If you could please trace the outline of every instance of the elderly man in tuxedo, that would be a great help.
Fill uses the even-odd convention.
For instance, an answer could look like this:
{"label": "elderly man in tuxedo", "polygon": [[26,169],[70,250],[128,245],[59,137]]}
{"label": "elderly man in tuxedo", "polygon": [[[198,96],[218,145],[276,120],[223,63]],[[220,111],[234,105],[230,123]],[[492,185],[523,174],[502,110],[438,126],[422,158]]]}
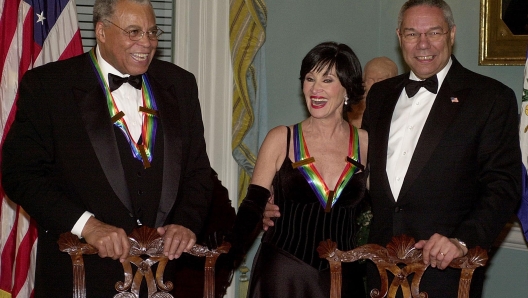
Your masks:
{"label": "elderly man in tuxedo", "polygon": [[85,256],[87,297],[112,297],[116,292],[114,288],[115,282],[123,279],[120,261],[127,257],[130,246],[126,235],[139,225],[155,226],[164,239],[166,255],[171,259],[177,258],[195,244],[197,234],[201,231],[209,206],[212,186],[209,161],[206,152],[196,81],[193,75],[173,64],[153,59],[162,30],[156,26],[154,10],[149,0],[96,0],[94,6],[94,23],[97,46],[87,53],[67,60],[48,64],[27,72],[20,85],[16,117],[3,145],[2,168],[2,184],[9,198],[21,205],[38,224],[38,242],[35,297],[71,297],[72,279],[72,267],[69,255],[59,251],[57,243],[58,234],[70,231],[99,249],[99,256]]}
{"label": "elderly man in tuxedo", "polygon": [[[422,278],[421,289],[433,297],[456,297],[460,272],[446,267],[452,259],[467,254],[467,247],[480,246],[488,249],[514,211],[521,194],[521,161],[517,127],[517,102],[513,91],[498,81],[472,72],[462,66],[452,54],[456,31],[451,8],[442,0],[410,0],[403,5],[399,15],[397,33],[403,56],[411,71],[375,84],[370,88],[362,126],[369,132],[370,192],[373,216],[369,242],[386,245],[394,235],[406,234],[417,239],[416,247],[423,250],[424,262],[431,265]],[[483,271],[476,271],[471,290],[472,297],[479,297],[483,283]]]}

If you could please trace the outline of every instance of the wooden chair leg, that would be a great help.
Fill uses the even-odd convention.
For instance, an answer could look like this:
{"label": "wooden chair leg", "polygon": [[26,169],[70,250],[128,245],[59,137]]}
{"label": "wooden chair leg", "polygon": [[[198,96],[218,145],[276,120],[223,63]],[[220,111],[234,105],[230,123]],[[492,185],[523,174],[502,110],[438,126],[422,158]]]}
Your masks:
{"label": "wooden chair leg", "polygon": [[342,271],[341,262],[337,261],[330,261],[331,284],[330,294],[330,298],[341,298],[342,276]]}
{"label": "wooden chair leg", "polygon": [[199,257],[205,257],[206,259],[205,263],[204,282],[204,291],[203,298],[215,298],[215,267],[217,259],[222,253],[227,253],[231,247],[231,243],[225,242],[216,249],[211,250],[206,247],[201,245],[195,244],[189,252],[189,254]]}
{"label": "wooden chair leg", "polygon": [[72,260],[73,268],[73,298],[86,298],[86,291],[85,278],[84,263],[82,253],[70,254]]}
{"label": "wooden chair leg", "polygon": [[458,298],[469,298],[469,294],[470,286],[473,274],[475,269],[473,268],[468,269],[464,268],[461,273],[461,277],[459,283],[458,294]]}
{"label": "wooden chair leg", "polygon": [[204,293],[203,297],[206,298],[214,298],[215,296],[215,267],[216,261],[218,257],[221,254],[211,254],[213,255],[206,256],[205,268],[204,285]]}
{"label": "wooden chair leg", "polygon": [[85,271],[84,265],[83,254],[96,254],[97,250],[92,246],[88,244],[81,243],[78,237],[70,233],[62,234],[58,242],[60,251],[65,252],[69,254],[72,260],[73,270],[73,298],[86,298]]}

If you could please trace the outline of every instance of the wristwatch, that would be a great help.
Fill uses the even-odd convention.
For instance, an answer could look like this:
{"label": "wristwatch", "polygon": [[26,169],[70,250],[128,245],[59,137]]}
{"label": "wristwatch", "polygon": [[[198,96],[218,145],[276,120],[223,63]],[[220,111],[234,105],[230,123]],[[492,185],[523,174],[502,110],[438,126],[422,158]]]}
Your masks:
{"label": "wristwatch", "polygon": [[467,250],[467,246],[465,242],[457,238],[452,238],[455,240],[461,245],[465,247]]}

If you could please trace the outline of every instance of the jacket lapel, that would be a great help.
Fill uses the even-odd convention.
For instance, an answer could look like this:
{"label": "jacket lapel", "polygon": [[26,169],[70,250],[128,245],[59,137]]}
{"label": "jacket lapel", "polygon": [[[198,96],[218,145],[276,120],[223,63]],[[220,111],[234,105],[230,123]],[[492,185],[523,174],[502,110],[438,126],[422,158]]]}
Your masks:
{"label": "jacket lapel", "polygon": [[460,89],[464,86],[459,84],[460,80],[456,78],[462,66],[453,58],[453,63],[441,87],[430,112],[420,136],[406,175],[402,187],[399,197],[403,198],[423,169],[430,160],[431,156],[443,138],[446,130],[457,115],[470,89]]}
{"label": "jacket lapel", "polygon": [[375,129],[379,132],[383,132],[378,138],[369,140],[376,143],[372,145],[372,148],[379,148],[373,151],[369,150],[369,155],[370,153],[369,159],[381,161],[378,163],[379,169],[371,172],[379,173],[383,173],[383,177],[380,177],[383,188],[385,190],[387,197],[395,201],[391,189],[386,171],[388,147],[387,147],[392,117],[396,105],[404,86],[404,79],[401,82],[397,83],[390,93],[388,93],[386,97],[382,99],[382,104],[379,113],[379,117],[376,122],[378,127]]}
{"label": "jacket lapel", "polygon": [[104,94],[91,67],[88,54],[85,60],[87,64],[84,69],[88,69],[87,74],[82,77],[74,89],[74,95],[79,105],[82,119],[97,157],[108,181],[112,188],[123,204],[129,211],[133,210],[125,176],[119,153],[115,136]]}
{"label": "jacket lapel", "polygon": [[168,89],[158,82],[155,77],[148,73],[149,82],[153,91],[158,108],[159,120],[163,128],[164,146],[163,177],[161,195],[156,221],[156,227],[163,226],[176,200],[178,194],[181,171],[182,150],[180,117],[180,113],[178,105],[177,94],[174,89],[174,85],[170,86]]}

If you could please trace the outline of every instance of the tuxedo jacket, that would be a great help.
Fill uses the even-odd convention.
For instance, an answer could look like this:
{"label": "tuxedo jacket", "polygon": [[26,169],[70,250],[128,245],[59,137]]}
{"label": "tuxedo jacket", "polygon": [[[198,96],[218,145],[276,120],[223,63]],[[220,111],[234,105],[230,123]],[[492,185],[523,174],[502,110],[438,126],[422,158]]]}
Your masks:
{"label": "tuxedo jacket", "polygon": [[465,69],[452,55],[453,63],[439,90],[415,149],[397,201],[393,197],[386,172],[388,139],[393,112],[409,73],[394,77],[374,84],[368,94],[362,127],[369,132],[369,147],[368,162],[370,169],[370,192],[373,216],[370,229],[370,242],[385,246],[394,235],[405,234],[413,237],[416,241],[429,239],[434,233],[463,240],[469,247],[479,246],[488,249],[506,223],[510,219],[521,196],[521,157],[519,144],[517,103],[513,90],[497,81]]}
{"label": "tuxedo jacket", "polygon": [[[90,211],[101,221],[124,229],[128,233],[137,226],[134,207],[131,199],[132,181],[127,181],[118,146],[117,138],[121,137],[111,121],[106,99],[92,66],[90,56],[86,53],[67,60],[47,64],[27,72],[20,83],[16,117],[3,145],[2,166],[2,185],[8,197],[23,207],[38,224],[39,237],[38,241],[37,274],[35,289],[36,297],[52,297],[63,292],[45,292],[64,283],[71,291],[71,284],[68,279],[57,282],[60,278],[71,278],[71,263],[69,255],[59,252],[57,242],[58,234],[70,231],[83,212]],[[196,82],[193,75],[175,65],[154,59],[146,73],[153,91],[158,111],[158,122],[161,127],[163,142],[163,156],[154,157],[163,159],[161,181],[156,181],[161,187],[159,198],[153,199],[153,214],[146,216],[152,220],[144,224],[157,227],[169,224],[183,225],[199,235],[209,207],[212,188],[209,160],[207,156]],[[88,273],[93,266],[96,270],[122,272],[119,262],[90,255],[86,263]],[[87,287],[104,282],[109,276],[99,273],[94,277],[87,276]],[[115,293],[113,287],[114,279],[110,288]]]}

